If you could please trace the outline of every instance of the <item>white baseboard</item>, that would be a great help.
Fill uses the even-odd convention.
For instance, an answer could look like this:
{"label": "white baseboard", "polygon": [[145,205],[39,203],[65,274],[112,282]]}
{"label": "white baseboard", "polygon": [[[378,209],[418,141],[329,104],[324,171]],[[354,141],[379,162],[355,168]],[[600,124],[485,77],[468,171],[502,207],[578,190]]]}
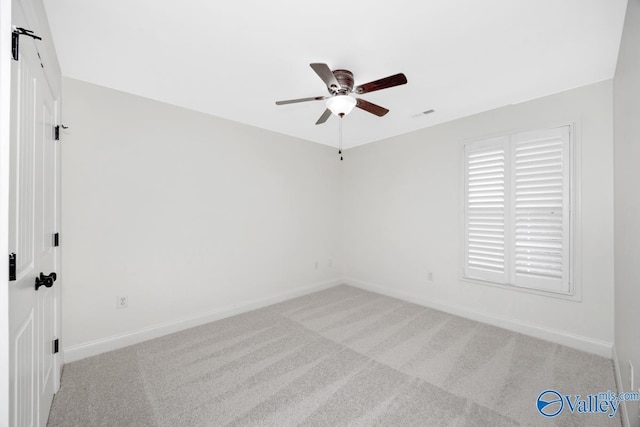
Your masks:
{"label": "white baseboard", "polygon": [[[365,282],[350,277],[323,282],[271,296],[219,308],[212,311],[104,338],[68,347],[63,349],[64,364],[107,352],[221,319],[253,310],[342,284],[346,284],[399,299],[506,329],[605,357],[612,358],[616,364],[617,360],[612,353],[613,344],[562,331],[546,328],[541,326],[471,309],[464,307],[422,297],[379,285]],[[620,375],[616,366],[616,375]]]}
{"label": "white baseboard", "polygon": [[267,297],[243,302],[220,308],[204,313],[147,327],[129,332],[63,348],[64,362],[68,363],[111,351],[183,330],[260,308],[304,295],[333,287],[343,283],[342,280],[338,279],[322,282],[301,288],[291,290]]}
{"label": "white baseboard", "polygon": [[440,301],[428,299],[421,296],[414,295],[379,285],[365,282],[351,278],[345,278],[344,283],[353,286],[413,303],[442,311],[509,330],[552,342],[608,358],[612,358],[612,343],[596,340],[591,338],[541,326],[460,306]]}
{"label": "white baseboard", "polygon": [[[621,375],[620,367],[616,350],[615,345],[612,348],[612,354],[614,369],[615,380],[616,380],[617,393],[620,393],[624,391]],[[623,427],[631,426],[629,419],[629,415],[626,407],[626,403],[624,400],[620,405],[621,412],[620,412],[622,424]]]}

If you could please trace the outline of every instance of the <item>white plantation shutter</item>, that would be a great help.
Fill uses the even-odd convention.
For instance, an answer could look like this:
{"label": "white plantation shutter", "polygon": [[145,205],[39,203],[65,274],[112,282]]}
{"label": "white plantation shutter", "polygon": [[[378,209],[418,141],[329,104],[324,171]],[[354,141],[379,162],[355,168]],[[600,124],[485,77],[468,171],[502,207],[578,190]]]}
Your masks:
{"label": "white plantation shutter", "polygon": [[527,132],[464,145],[464,276],[474,279],[560,293],[569,293],[570,273],[570,156],[570,126]]}
{"label": "white plantation shutter", "polygon": [[514,233],[512,244],[512,280],[514,285],[567,293],[569,281],[569,218],[570,209],[569,164],[569,127],[515,134],[512,143],[514,162],[512,173],[512,186]]}
{"label": "white plantation shutter", "polygon": [[505,143],[507,138],[500,138],[466,146],[465,155],[465,275],[480,279],[502,283],[506,283],[505,246],[505,213],[507,200],[506,181],[507,177]]}

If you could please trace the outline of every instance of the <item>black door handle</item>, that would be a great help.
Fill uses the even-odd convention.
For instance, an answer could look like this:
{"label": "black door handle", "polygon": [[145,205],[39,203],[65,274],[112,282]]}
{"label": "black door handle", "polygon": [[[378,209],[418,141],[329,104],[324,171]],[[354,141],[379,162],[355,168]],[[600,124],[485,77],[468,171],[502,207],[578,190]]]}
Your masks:
{"label": "black door handle", "polygon": [[53,272],[48,275],[44,275],[41,271],[40,276],[35,278],[35,288],[36,292],[41,286],[44,286],[48,288],[52,287],[53,284],[57,278],[57,273]]}

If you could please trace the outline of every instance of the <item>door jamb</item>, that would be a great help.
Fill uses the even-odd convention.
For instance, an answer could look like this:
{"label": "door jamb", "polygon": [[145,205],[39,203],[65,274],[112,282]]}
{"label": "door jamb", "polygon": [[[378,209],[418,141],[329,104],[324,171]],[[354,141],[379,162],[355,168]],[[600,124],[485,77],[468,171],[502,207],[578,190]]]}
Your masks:
{"label": "door jamb", "polygon": [[[0,353],[0,426],[9,426],[9,356],[10,352],[9,339],[9,327],[8,258],[9,254],[8,247],[9,217],[9,186],[10,126],[4,124],[0,129],[0,349],[4,349]],[[9,53],[11,48],[11,37],[12,1],[0,1],[0,53],[0,69],[5,71],[0,73],[0,123],[9,124],[11,119],[10,113],[11,105],[11,63],[12,59]]]}

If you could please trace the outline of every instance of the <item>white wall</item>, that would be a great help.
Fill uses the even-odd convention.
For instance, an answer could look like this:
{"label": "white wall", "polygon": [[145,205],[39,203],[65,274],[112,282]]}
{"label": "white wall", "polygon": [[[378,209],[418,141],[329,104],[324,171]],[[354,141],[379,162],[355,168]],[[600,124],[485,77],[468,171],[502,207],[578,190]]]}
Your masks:
{"label": "white wall", "polygon": [[[328,285],[341,276],[340,253],[340,163],[334,149],[68,78],[63,80],[63,123],[70,128],[62,134],[62,310],[62,341],[69,361],[178,328],[173,322],[216,313],[228,314],[239,304],[249,309],[248,301],[269,302],[316,285]],[[116,310],[116,296],[128,295],[129,308]]]}
{"label": "white wall", "polygon": [[[629,361],[633,362],[635,374],[634,381],[636,389],[640,386],[640,313],[637,308],[640,301],[640,271],[638,267],[640,259],[640,194],[639,190],[640,138],[640,0],[629,0],[614,84],[615,188],[615,345],[624,391],[630,391],[629,368]],[[637,401],[626,404],[631,425],[640,426]]]}
{"label": "white wall", "polygon": [[[346,151],[344,162],[338,162],[334,149],[71,79],[63,79],[63,122],[71,127],[63,136],[63,228],[63,344],[68,361],[177,329],[174,322],[195,317],[202,321],[233,312],[234,307],[249,308],[311,288],[345,281],[604,355],[610,354],[613,337],[613,196],[612,81],[608,81],[484,113]],[[460,141],[512,130],[520,130],[578,120],[579,126],[582,175],[581,210],[581,302],[571,301],[464,282],[459,279]],[[115,308],[117,295],[128,295],[130,308],[119,310]],[[434,272],[434,282],[426,282],[427,271]]]}
{"label": "white wall", "polygon": [[[612,130],[612,81],[606,81],[520,104],[505,107],[349,150],[345,154],[344,187],[344,263],[347,282],[420,302],[466,316],[555,341],[610,357],[613,338],[613,153]],[[582,302],[577,302],[460,281],[461,141],[513,130],[532,129],[574,120],[579,120],[582,175],[581,280]],[[433,271],[435,281],[427,282],[427,271]]]}

